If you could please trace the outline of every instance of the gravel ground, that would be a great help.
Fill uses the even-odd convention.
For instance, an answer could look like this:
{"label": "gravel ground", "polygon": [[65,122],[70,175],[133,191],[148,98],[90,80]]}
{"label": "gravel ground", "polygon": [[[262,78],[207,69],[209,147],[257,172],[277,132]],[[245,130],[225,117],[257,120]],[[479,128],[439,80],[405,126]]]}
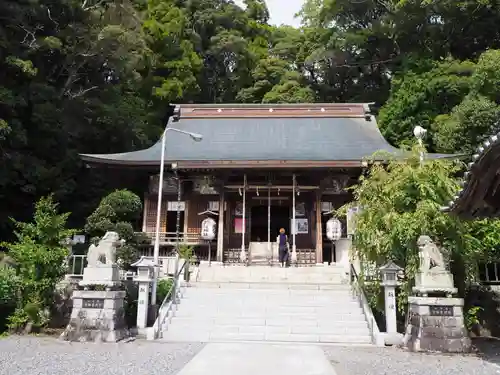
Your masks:
{"label": "gravel ground", "polygon": [[0,339],[0,375],[153,375],[159,374],[168,375],[175,374],[200,351],[204,344],[180,344],[151,342],[138,340],[133,342],[112,344],[96,343],[68,343],[49,337],[10,337]]}
{"label": "gravel ground", "polygon": [[[175,374],[200,351],[204,344],[198,343],[169,343],[151,342],[139,340],[127,343],[109,344],[77,343],[68,343],[49,337],[9,337],[0,339],[0,375],[154,375],[158,374],[167,375]],[[481,357],[472,355],[467,356],[410,353],[397,348],[354,347],[343,347],[333,346],[324,348],[325,353],[332,363],[338,375],[500,375],[500,343],[488,343],[484,346],[490,350]]]}
{"label": "gravel ground", "polygon": [[494,359],[483,359],[473,355],[448,355],[413,353],[395,348],[357,347],[334,347],[325,347],[325,352],[332,363],[338,375],[500,375],[500,366],[494,364]]}

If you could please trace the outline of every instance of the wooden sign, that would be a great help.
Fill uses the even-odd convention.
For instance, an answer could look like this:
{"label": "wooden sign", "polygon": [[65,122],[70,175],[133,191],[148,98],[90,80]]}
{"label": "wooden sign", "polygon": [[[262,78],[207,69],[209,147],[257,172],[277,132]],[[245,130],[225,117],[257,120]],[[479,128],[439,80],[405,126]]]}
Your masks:
{"label": "wooden sign", "polygon": [[103,309],[104,307],[104,299],[95,299],[83,298],[82,301],[82,308],[95,309]]}
{"label": "wooden sign", "polygon": [[[164,176],[162,190],[163,194],[177,194],[178,190],[178,182],[175,176]],[[152,194],[158,194],[159,184],[159,175],[155,175],[150,177],[149,188],[149,192]]]}

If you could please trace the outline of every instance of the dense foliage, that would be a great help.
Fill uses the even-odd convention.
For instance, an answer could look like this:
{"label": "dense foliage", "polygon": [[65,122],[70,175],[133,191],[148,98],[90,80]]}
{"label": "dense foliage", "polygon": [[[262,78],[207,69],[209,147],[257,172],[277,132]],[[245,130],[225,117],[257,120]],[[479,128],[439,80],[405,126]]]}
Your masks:
{"label": "dense foliage", "polygon": [[56,285],[63,277],[67,270],[65,264],[68,254],[67,240],[74,234],[73,230],[66,229],[66,224],[69,213],[59,214],[57,205],[50,196],[40,199],[36,204],[34,217],[32,222],[22,222],[14,221],[16,241],[2,244],[8,251],[14,262],[13,268],[4,268],[0,274],[0,288],[2,302],[11,305],[15,303],[16,310],[9,318],[9,324],[12,329],[21,329],[28,325],[30,330],[32,326],[39,327],[48,323],[54,299]]}
{"label": "dense foliage", "polygon": [[0,195],[0,239],[11,239],[14,228],[7,217],[24,221],[31,219],[33,203],[52,192],[64,211],[71,211],[70,224],[80,228],[103,196],[121,186],[139,190],[144,182],[138,174],[125,173],[111,178],[110,173],[121,173],[85,168],[77,152],[94,153],[123,152],[144,147],[158,138],[169,102],[217,103],[221,102],[270,103],[301,102],[373,102],[382,109],[380,123],[383,131],[394,144],[408,143],[415,122],[430,129],[427,147],[431,151],[469,151],[483,132],[491,130],[492,120],[498,113],[498,62],[500,7],[495,0],[434,1],[418,0],[351,1],[347,0],[307,0],[300,15],[304,27],[272,26],[264,0],[244,0],[241,7],[229,0],[0,0]]}
{"label": "dense foliage", "polygon": [[[412,129],[417,124],[429,129],[426,146],[430,152],[469,152],[484,135],[494,131],[500,111],[500,49],[500,6],[496,0],[431,1],[423,0],[352,1],[348,0],[307,0],[300,14],[303,27],[271,26],[265,0],[244,0],[242,7],[229,0],[0,0],[0,239],[12,240],[16,227],[7,217],[28,222],[33,214],[33,203],[50,192],[63,210],[73,212],[68,221],[75,227],[84,227],[93,236],[101,236],[106,229],[115,229],[135,245],[131,226],[140,210],[140,199],[125,191],[113,193],[99,204],[99,199],[118,187],[141,190],[144,185],[141,174],[85,168],[77,153],[123,152],[144,147],[157,139],[164,122],[169,102],[225,103],[372,102],[380,109],[379,124],[386,138],[397,146],[412,143]],[[387,171],[376,166],[357,192],[362,203],[374,202],[373,230],[388,231],[385,238],[368,231],[356,240],[366,245],[369,258],[391,254],[400,261],[416,248],[407,241],[425,231],[451,242],[447,231],[459,224],[435,211],[437,206],[450,198],[457,187],[451,175],[455,168],[437,163],[423,166],[393,164]],[[472,223],[455,229],[490,255],[497,249],[496,223]],[[384,196],[391,189],[401,193]],[[469,251],[461,245],[455,251]],[[362,188],[373,184],[374,190]]]}
{"label": "dense foliage", "polygon": [[[340,212],[344,212],[350,207],[358,205],[362,208],[356,219],[356,232],[352,241],[358,257],[364,265],[372,264],[379,267],[391,259],[405,269],[405,281],[398,296],[401,302],[400,307],[405,308],[406,298],[413,285],[413,280],[419,266],[417,239],[422,235],[429,235],[442,250],[455,276],[455,280],[462,295],[468,282],[473,281],[476,276],[476,269],[478,262],[489,261],[500,242],[500,224],[497,220],[474,222],[463,222],[456,217],[441,210],[453,193],[459,188],[455,176],[461,165],[449,161],[424,159],[422,164],[419,159],[419,150],[418,146],[410,159],[404,162],[393,160],[387,166],[373,165],[368,172],[353,189],[355,201],[342,208]],[[369,270],[362,270],[362,276],[366,275]]]}

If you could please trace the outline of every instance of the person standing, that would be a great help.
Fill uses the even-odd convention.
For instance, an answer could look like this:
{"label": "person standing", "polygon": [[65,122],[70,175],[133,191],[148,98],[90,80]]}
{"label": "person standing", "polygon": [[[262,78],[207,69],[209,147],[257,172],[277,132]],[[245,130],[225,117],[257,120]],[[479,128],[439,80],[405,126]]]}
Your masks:
{"label": "person standing", "polygon": [[288,236],[286,235],[284,227],[279,230],[279,234],[277,238],[277,242],[279,251],[279,258],[280,266],[283,267],[287,266],[288,262],[289,248],[288,240]]}

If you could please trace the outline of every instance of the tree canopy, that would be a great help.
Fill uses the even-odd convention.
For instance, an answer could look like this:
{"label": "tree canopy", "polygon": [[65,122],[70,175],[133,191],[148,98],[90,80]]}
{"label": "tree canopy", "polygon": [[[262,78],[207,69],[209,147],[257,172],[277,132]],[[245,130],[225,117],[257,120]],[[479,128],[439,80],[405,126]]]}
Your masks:
{"label": "tree canopy", "polygon": [[396,146],[410,142],[412,126],[419,125],[429,128],[428,151],[468,152],[482,135],[491,131],[498,114],[500,39],[500,5],[494,0],[431,1],[387,0],[382,1],[308,0],[299,15],[303,27],[270,25],[270,15],[264,0],[244,0],[242,7],[229,0],[0,0],[0,239],[12,239],[13,227],[8,217],[29,222],[35,201],[52,192],[64,212],[72,212],[69,221],[72,227],[82,227],[103,196],[117,188],[142,189],[144,182],[142,175],[111,178],[108,171],[89,169],[79,160],[78,153],[105,153],[129,151],[145,147],[157,140],[164,126],[167,103],[216,103],[373,102],[380,111],[380,126],[385,136]]}

